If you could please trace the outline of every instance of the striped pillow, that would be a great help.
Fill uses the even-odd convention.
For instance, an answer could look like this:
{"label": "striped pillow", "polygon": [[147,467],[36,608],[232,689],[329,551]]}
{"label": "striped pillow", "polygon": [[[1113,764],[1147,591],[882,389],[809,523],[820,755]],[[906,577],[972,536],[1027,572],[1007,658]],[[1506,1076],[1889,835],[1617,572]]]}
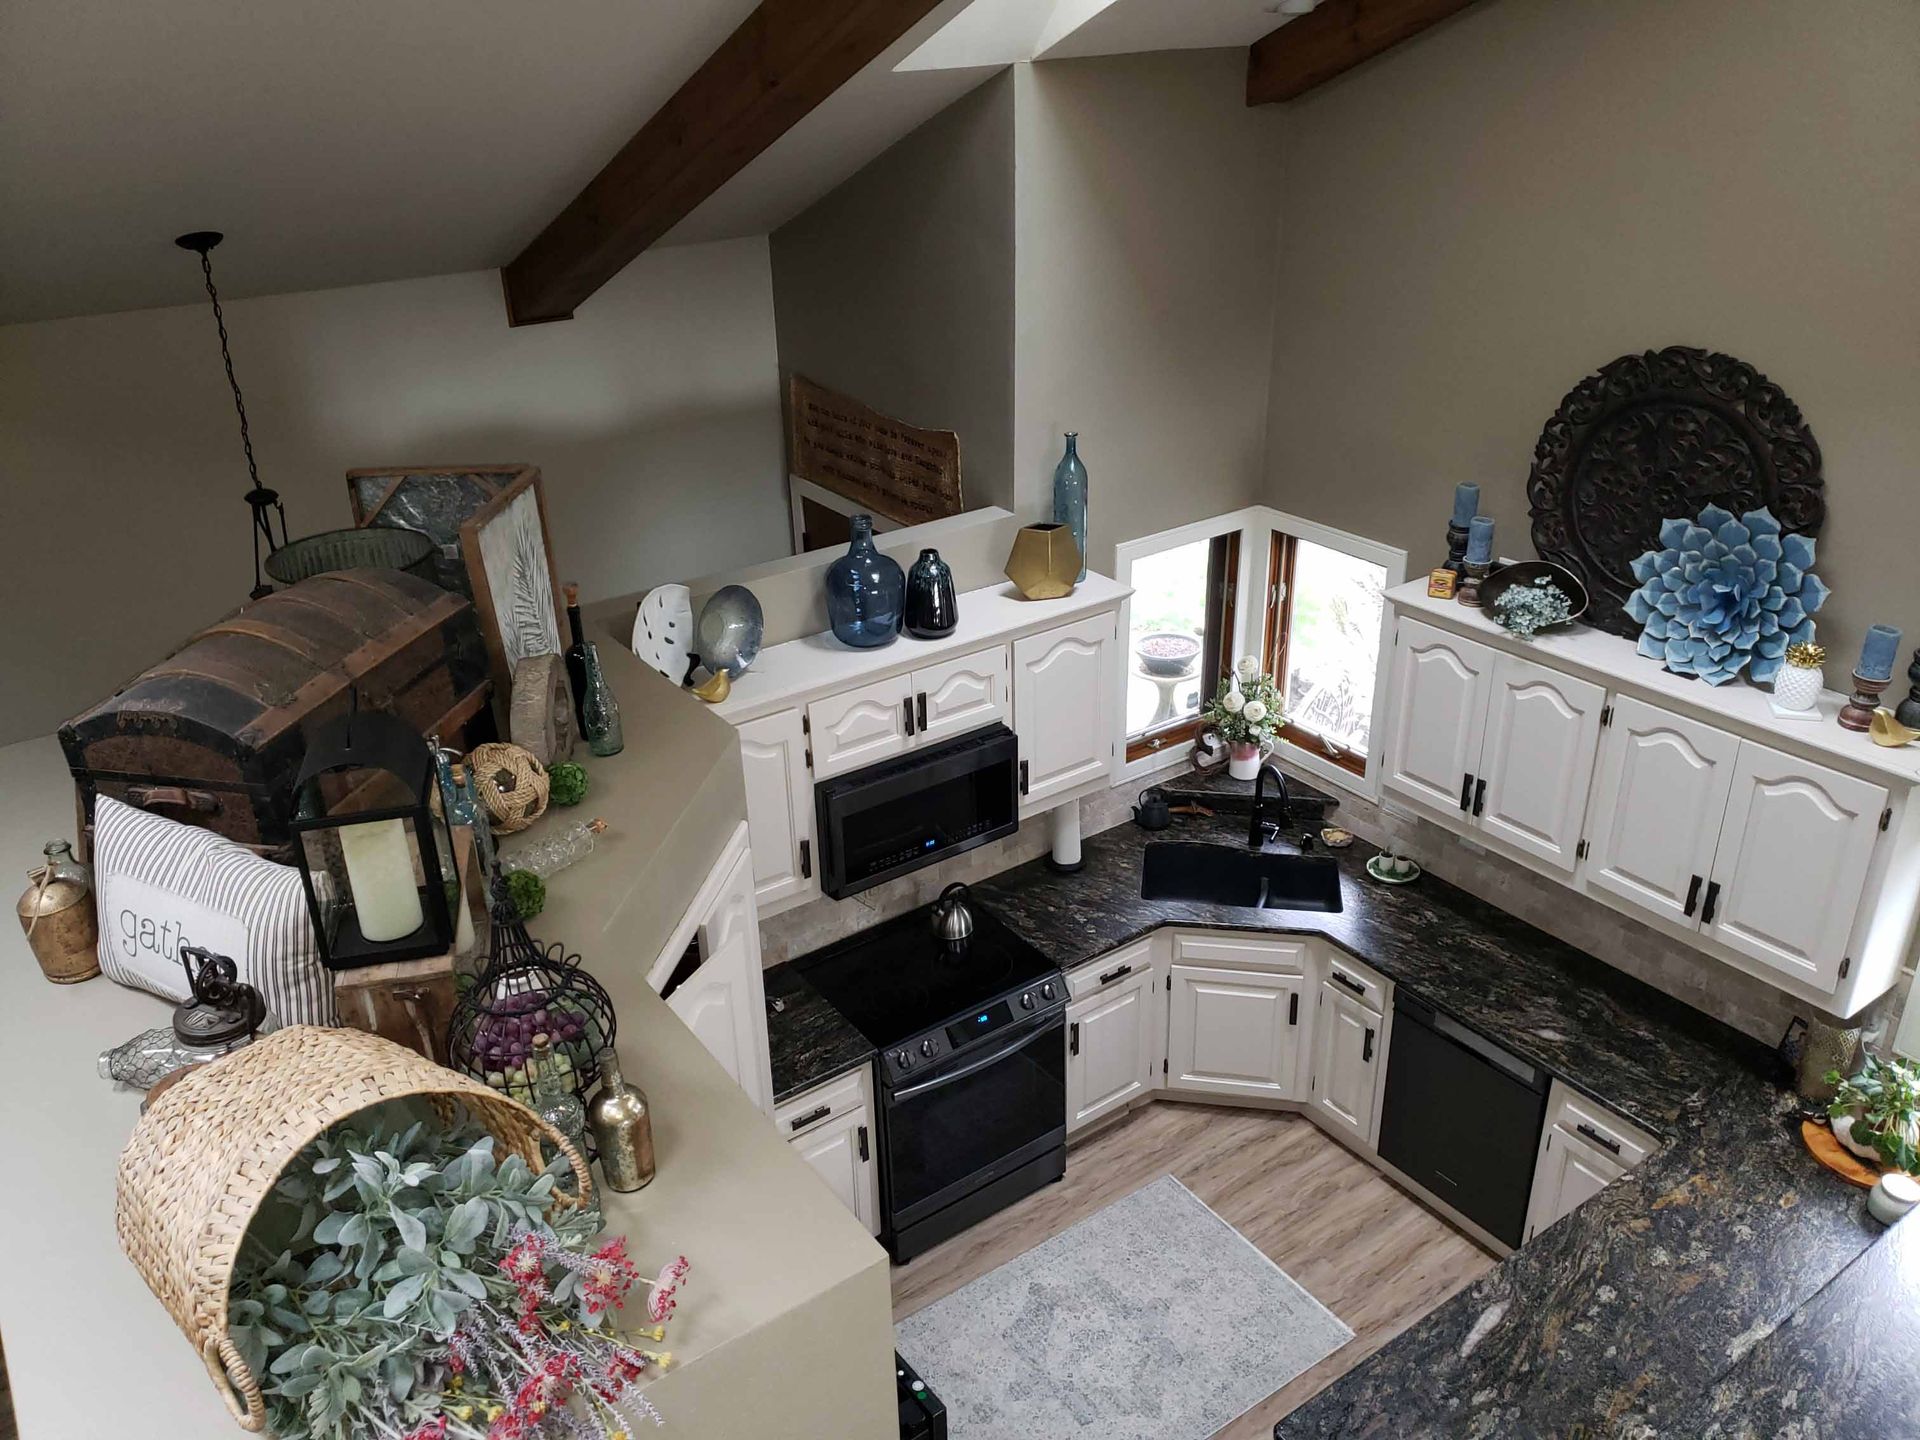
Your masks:
{"label": "striped pillow", "polygon": [[258,988],[271,1015],[283,1024],[336,1025],[332,979],[320,962],[298,869],[259,858],[245,847],[206,830],[184,825],[102,796],[96,801],[93,854],[99,918],[99,964],[109,979],[181,1002],[191,995],[179,953],[181,945],[196,945],[234,959],[241,979]]}

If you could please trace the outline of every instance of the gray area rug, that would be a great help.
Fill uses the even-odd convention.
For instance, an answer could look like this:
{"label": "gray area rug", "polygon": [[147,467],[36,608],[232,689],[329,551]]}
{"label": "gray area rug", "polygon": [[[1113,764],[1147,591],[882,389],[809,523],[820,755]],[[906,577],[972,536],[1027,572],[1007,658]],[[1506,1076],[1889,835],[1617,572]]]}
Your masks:
{"label": "gray area rug", "polygon": [[896,1346],[948,1407],[952,1440],[1061,1440],[1082,1435],[1106,1440],[1203,1440],[1353,1338],[1349,1328],[1169,1174],[1156,1180],[899,1323]]}

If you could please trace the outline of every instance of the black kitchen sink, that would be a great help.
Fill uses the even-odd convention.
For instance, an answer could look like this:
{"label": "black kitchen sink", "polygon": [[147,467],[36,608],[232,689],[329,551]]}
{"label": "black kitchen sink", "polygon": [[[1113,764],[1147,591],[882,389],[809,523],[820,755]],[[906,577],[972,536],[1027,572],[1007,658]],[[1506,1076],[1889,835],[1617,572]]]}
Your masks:
{"label": "black kitchen sink", "polygon": [[1176,899],[1238,907],[1327,912],[1343,910],[1338,863],[1332,857],[1260,852],[1220,845],[1185,842],[1153,842],[1146,846],[1140,894],[1146,899]]}

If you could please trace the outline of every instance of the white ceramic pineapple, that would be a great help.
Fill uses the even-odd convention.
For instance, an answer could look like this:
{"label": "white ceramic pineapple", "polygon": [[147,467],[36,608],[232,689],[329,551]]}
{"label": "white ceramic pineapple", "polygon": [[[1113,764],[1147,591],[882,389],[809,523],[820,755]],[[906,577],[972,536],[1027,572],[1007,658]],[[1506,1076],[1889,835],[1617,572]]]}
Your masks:
{"label": "white ceramic pineapple", "polygon": [[1785,656],[1785,662],[1775,676],[1773,690],[1773,707],[1778,713],[1811,716],[1816,715],[1816,704],[1824,685],[1823,665],[1826,657],[1824,647],[1808,642],[1789,646]]}

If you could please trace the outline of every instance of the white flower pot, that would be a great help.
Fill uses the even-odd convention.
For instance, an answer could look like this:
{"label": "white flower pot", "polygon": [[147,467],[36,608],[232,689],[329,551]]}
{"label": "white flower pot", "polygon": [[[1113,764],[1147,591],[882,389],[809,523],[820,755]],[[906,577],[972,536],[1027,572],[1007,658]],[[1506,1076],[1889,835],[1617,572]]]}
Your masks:
{"label": "white flower pot", "polygon": [[1778,709],[1793,712],[1803,712],[1813,709],[1823,686],[1823,671],[1819,668],[1804,668],[1785,664],[1776,674],[1773,686],[1773,702]]}
{"label": "white flower pot", "polygon": [[1854,1139],[1851,1132],[1858,1117],[1848,1114],[1830,1118],[1830,1127],[1834,1135],[1847,1150],[1862,1158],[1873,1161],[1880,1161],[1880,1154],[1872,1145]]}
{"label": "white flower pot", "polygon": [[1256,778],[1260,767],[1262,756],[1260,748],[1252,743],[1233,744],[1230,749],[1229,774],[1233,779],[1252,780]]}

